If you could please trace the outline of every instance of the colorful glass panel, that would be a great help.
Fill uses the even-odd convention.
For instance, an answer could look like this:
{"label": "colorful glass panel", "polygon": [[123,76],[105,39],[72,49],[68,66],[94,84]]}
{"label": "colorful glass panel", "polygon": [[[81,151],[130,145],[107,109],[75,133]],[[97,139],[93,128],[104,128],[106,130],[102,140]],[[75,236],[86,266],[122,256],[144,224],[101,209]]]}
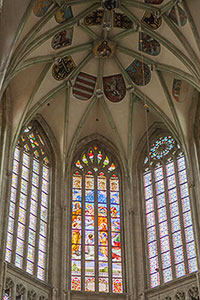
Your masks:
{"label": "colorful glass panel", "polygon": [[[71,289],[75,290],[96,291],[96,287],[98,292],[109,292],[109,284],[114,278],[119,280],[117,286],[117,281],[115,281],[115,288],[110,287],[111,292],[122,292],[122,288],[118,286],[122,281],[121,243],[120,224],[120,206],[119,177],[112,173],[117,170],[117,166],[104,151],[100,150],[98,146],[94,146],[89,148],[75,163],[75,169],[72,179],[72,233],[71,238],[72,255],[71,272]],[[85,167],[81,169],[77,161],[84,166]],[[104,171],[99,171],[100,168],[104,168]],[[112,262],[108,263],[110,257]],[[95,277],[98,271],[98,278]],[[112,275],[112,279],[108,278]]]}
{"label": "colorful glass panel", "polygon": [[81,277],[73,276],[71,276],[71,288],[72,290],[76,290],[80,291],[81,289]]}

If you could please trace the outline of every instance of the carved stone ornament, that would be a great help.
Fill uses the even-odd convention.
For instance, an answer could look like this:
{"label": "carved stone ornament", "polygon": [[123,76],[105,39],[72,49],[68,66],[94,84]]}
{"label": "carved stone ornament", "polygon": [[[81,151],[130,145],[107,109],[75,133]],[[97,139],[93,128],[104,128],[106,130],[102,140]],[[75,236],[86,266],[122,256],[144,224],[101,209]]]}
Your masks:
{"label": "carved stone ornament", "polygon": [[13,280],[9,277],[7,278],[6,279],[6,287],[5,288],[9,290],[10,289],[14,286],[14,284]]}
{"label": "carved stone ornament", "polygon": [[190,299],[195,300],[199,300],[199,296],[198,287],[196,286],[191,287],[188,291],[188,294],[190,298]]}
{"label": "carved stone ornament", "polygon": [[98,58],[111,58],[113,56],[114,52],[115,44],[110,41],[106,40],[100,40],[102,41],[97,41],[94,46],[94,56]]}
{"label": "carved stone ornament", "polygon": [[172,300],[171,296],[167,296],[162,299],[163,300]]}
{"label": "carved stone ornament", "polygon": [[25,286],[24,288],[23,284],[17,284],[16,289],[17,295],[23,295],[25,292]]}
{"label": "carved stone ornament", "polygon": [[174,297],[174,300],[184,300],[185,298],[185,292],[181,291],[178,291]]}
{"label": "carved stone ornament", "polygon": [[29,291],[28,292],[28,300],[35,300],[36,298],[36,292],[33,290]]}
{"label": "carved stone ornament", "polygon": [[40,295],[39,300],[46,300],[48,299],[44,296],[41,296]]}

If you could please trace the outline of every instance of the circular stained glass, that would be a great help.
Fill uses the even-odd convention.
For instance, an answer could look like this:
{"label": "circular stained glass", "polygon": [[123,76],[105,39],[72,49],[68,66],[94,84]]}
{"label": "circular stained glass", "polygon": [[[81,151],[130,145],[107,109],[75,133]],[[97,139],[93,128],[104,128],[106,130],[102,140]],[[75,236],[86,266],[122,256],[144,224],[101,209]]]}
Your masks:
{"label": "circular stained glass", "polygon": [[175,140],[170,136],[166,136],[164,137],[160,137],[152,146],[150,150],[150,157],[153,159],[160,159],[167,155],[170,151],[175,145]]}

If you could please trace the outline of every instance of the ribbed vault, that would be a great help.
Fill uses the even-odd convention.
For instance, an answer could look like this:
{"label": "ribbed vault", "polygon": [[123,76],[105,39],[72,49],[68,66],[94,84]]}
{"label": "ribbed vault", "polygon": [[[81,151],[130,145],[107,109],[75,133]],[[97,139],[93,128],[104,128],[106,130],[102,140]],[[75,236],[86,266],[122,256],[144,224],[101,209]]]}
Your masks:
{"label": "ribbed vault", "polygon": [[[22,126],[26,125],[40,113],[52,129],[60,147],[64,161],[72,155],[78,141],[85,136],[96,133],[103,135],[113,142],[119,148],[126,172],[131,167],[133,151],[147,127],[156,122],[164,122],[166,126],[184,145],[188,132],[189,113],[194,97],[194,90],[200,91],[200,42],[194,9],[190,10],[189,1],[159,0],[125,0],[115,1],[87,0],[83,1],[73,0],[29,1],[20,22],[16,24],[22,10],[15,19],[7,19],[11,9],[9,1],[3,5],[2,20],[7,20],[12,30],[10,48],[6,50],[6,42],[8,38],[9,28],[3,36],[5,43],[2,54],[1,91],[1,97],[9,87],[13,102],[14,118],[13,122],[14,130],[12,142],[13,150]],[[197,12],[200,8],[200,3],[192,0]],[[15,35],[12,35],[14,24],[18,26],[15,30]],[[145,114],[148,122],[145,123]]]}

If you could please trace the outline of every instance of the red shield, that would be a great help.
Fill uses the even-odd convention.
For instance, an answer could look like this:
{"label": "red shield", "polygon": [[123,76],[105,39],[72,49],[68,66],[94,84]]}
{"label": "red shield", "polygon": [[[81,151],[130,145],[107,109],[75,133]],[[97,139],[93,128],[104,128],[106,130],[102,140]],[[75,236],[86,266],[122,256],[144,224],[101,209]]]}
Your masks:
{"label": "red shield", "polygon": [[96,83],[96,77],[93,76],[82,72],[80,72],[76,79],[73,89],[73,95],[77,98],[81,100],[87,100],[93,96],[91,95],[93,95]]}
{"label": "red shield", "polygon": [[120,102],[125,96],[126,92],[126,88],[124,80],[122,75],[121,74],[118,74],[114,75],[103,77],[103,84],[104,92],[107,98],[112,102]]}
{"label": "red shield", "polygon": [[181,90],[182,81],[178,79],[174,79],[173,83],[172,92],[174,99],[178,102],[184,102],[180,100],[180,96]]}

